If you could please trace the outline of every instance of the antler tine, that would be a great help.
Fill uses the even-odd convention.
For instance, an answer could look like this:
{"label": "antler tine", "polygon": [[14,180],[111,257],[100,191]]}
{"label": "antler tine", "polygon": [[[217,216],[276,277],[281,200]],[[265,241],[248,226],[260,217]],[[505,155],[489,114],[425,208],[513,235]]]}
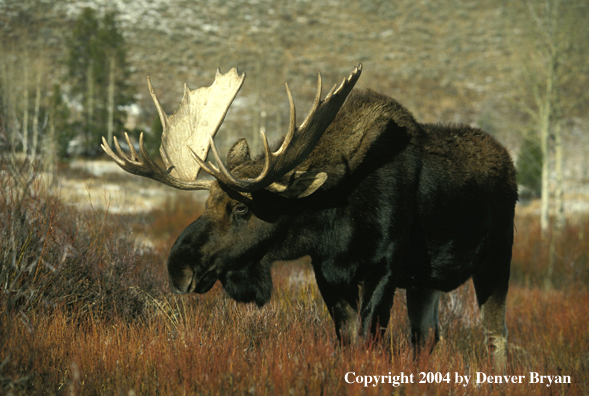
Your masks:
{"label": "antler tine", "polygon": [[324,100],[321,100],[322,83],[321,74],[318,72],[318,86],[314,102],[301,126],[296,128],[296,112],[293,98],[287,83],[286,88],[290,106],[290,117],[289,128],[282,144],[276,152],[272,152],[268,144],[266,136],[262,131],[265,155],[265,163],[263,171],[256,178],[244,179],[238,179],[229,172],[221,160],[216,148],[211,138],[211,145],[218,168],[206,163],[194,153],[192,153],[203,169],[234,190],[247,193],[256,191],[265,188],[282,177],[302,163],[314,148],[339,111],[345,100],[360,76],[363,66],[359,64],[348,77],[344,78],[340,86],[334,85]]}
{"label": "antler tine", "polygon": [[235,183],[239,183],[239,180],[233,176],[222,161],[218,151],[212,137],[210,139],[210,144],[212,152],[218,167],[212,164],[211,162],[207,163],[200,158],[192,149],[190,149],[193,157],[206,172],[212,175],[218,179],[223,181],[227,184]]}
{"label": "antler tine", "polygon": [[106,153],[124,170],[130,173],[156,180],[170,186],[180,189],[186,190],[209,189],[212,181],[185,181],[172,177],[169,173],[158,166],[152,158],[148,154],[144,144],[143,133],[140,134],[140,150],[139,155],[134,148],[126,132],[125,136],[130,148],[130,156],[125,153],[120,146],[118,139],[114,136],[114,143],[117,155],[112,149],[103,136],[101,146]]}
{"label": "antler tine", "polygon": [[[138,159],[139,157],[133,145],[130,140],[129,136],[128,135],[126,131],[125,133],[125,138],[127,142],[129,149],[131,153],[131,158],[134,160]],[[140,136],[140,148],[143,144],[143,133],[141,133]],[[117,143],[117,147],[120,148],[120,147]],[[119,153],[121,152],[120,150]]]}
{"label": "antler tine", "polygon": [[[287,94],[289,99],[290,113],[289,130],[280,149],[276,153],[272,153],[265,132],[260,130],[265,153],[265,163],[264,170],[267,172],[270,167],[271,160],[284,150],[288,145],[292,139],[296,130],[296,111],[294,101],[288,83],[285,83]],[[205,171],[217,178],[223,180],[226,184],[239,185],[240,181],[234,177],[226,167],[221,159],[213,139],[210,139],[210,146],[214,157],[218,167],[209,162],[208,164],[198,156],[195,152],[191,150],[194,158]],[[264,173],[257,177],[257,179],[263,177]]]}
{"label": "antler tine", "polygon": [[[288,83],[285,83],[285,87],[286,89],[289,102],[290,115],[289,124],[289,128],[286,136],[283,143],[277,153],[280,153],[283,148],[288,146],[292,140],[296,131],[297,127],[296,126],[296,109],[293,97],[290,89]],[[267,156],[270,152],[270,150],[266,150]],[[319,80],[321,77],[320,72],[319,74]]]}
{"label": "antler tine", "polygon": [[[114,153],[111,148],[108,144],[106,140],[103,135],[102,140],[101,148],[121,167],[125,166],[125,162]],[[114,139],[116,144],[118,143],[115,135]]]}

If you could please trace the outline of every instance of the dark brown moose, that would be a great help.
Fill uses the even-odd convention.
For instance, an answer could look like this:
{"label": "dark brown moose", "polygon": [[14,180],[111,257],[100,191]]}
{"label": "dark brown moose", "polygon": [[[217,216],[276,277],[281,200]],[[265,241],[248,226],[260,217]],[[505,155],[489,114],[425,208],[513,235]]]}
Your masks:
{"label": "dark brown moose", "polygon": [[[387,326],[396,288],[405,288],[413,343],[418,350],[431,336],[438,340],[438,308],[440,293],[451,291],[472,278],[490,351],[498,367],[505,367],[507,349],[505,315],[514,227],[513,221],[517,190],[514,165],[506,149],[486,132],[464,125],[418,124],[412,114],[391,98],[368,90],[352,90],[362,71],[361,64],[322,100],[320,73],[316,98],[302,125],[296,126],[295,106],[287,84],[291,115],[288,132],[272,149],[263,133],[264,153],[252,158],[245,138],[233,143],[224,164],[212,140],[245,78],[234,69],[225,74],[218,72],[213,86],[192,90],[186,87],[179,110],[169,117],[163,110],[148,79],[149,88],[163,125],[161,152],[166,169],[162,169],[147,155],[141,133],[138,154],[126,135],[131,154],[124,154],[115,138],[115,154],[103,138],[103,148],[124,170],[182,189],[209,189],[205,212],[182,232],[170,251],[167,264],[171,289],[179,293],[206,293],[218,280],[234,300],[265,305],[272,293],[271,266],[274,261],[311,256],[317,284],[335,324],[337,335],[344,342],[381,334]],[[201,168],[216,178],[212,181],[196,180]],[[205,163],[210,147],[216,164]]]}

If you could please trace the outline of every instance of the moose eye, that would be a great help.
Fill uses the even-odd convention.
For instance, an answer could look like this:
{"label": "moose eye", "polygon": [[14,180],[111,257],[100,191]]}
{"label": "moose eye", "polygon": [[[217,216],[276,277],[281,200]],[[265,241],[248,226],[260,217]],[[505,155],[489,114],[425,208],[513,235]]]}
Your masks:
{"label": "moose eye", "polygon": [[233,209],[234,214],[241,216],[242,216],[248,213],[249,212],[249,208],[244,204],[237,204]]}

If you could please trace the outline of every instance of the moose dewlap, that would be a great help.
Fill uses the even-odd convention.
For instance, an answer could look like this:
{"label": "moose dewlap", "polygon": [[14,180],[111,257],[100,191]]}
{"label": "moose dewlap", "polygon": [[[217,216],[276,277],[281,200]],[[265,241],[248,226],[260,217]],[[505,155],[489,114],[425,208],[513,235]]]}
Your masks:
{"label": "moose dewlap", "polygon": [[[320,74],[315,101],[302,124],[297,127],[293,97],[286,85],[291,114],[287,134],[272,148],[263,133],[264,153],[252,157],[245,138],[234,143],[223,162],[212,140],[245,78],[234,69],[225,74],[218,72],[213,86],[185,91],[179,110],[170,116],[163,111],[149,81],[149,87],[163,125],[161,153],[166,169],[162,169],[147,155],[141,134],[138,153],[128,139],[130,154],[124,153],[115,138],[116,154],[103,139],[103,148],[124,170],[182,189],[209,189],[205,212],[182,232],[170,251],[167,264],[171,289],[177,293],[206,292],[219,280],[228,294],[239,301],[263,305],[271,298],[272,284],[270,269],[272,262],[310,255],[318,286],[334,322],[338,337],[344,342],[377,335],[386,329],[396,288],[407,288],[407,305],[414,347],[423,347],[431,330],[438,339],[438,309],[440,293],[453,290],[472,277],[489,347],[498,367],[505,365],[507,333],[505,315],[513,238],[513,221],[517,190],[514,165],[506,149],[486,132],[464,125],[419,124],[397,101],[367,89],[353,90],[362,70],[361,64],[323,99]],[[213,181],[196,180],[201,169],[215,177]],[[216,164],[204,163],[211,147]]]}

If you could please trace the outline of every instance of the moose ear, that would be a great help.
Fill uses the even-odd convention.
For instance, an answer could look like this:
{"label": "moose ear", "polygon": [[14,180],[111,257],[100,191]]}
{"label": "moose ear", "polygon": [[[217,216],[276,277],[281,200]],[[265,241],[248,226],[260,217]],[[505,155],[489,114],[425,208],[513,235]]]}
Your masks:
{"label": "moose ear", "polygon": [[233,145],[228,152],[226,161],[228,169],[231,170],[240,164],[251,159],[250,156],[250,151],[249,147],[245,138],[239,138]]}
{"label": "moose ear", "polygon": [[315,192],[320,187],[324,184],[328,177],[326,173],[322,172],[313,172],[295,171],[290,176],[288,175],[267,187],[266,190],[276,193],[287,198],[303,198],[308,196]]}

